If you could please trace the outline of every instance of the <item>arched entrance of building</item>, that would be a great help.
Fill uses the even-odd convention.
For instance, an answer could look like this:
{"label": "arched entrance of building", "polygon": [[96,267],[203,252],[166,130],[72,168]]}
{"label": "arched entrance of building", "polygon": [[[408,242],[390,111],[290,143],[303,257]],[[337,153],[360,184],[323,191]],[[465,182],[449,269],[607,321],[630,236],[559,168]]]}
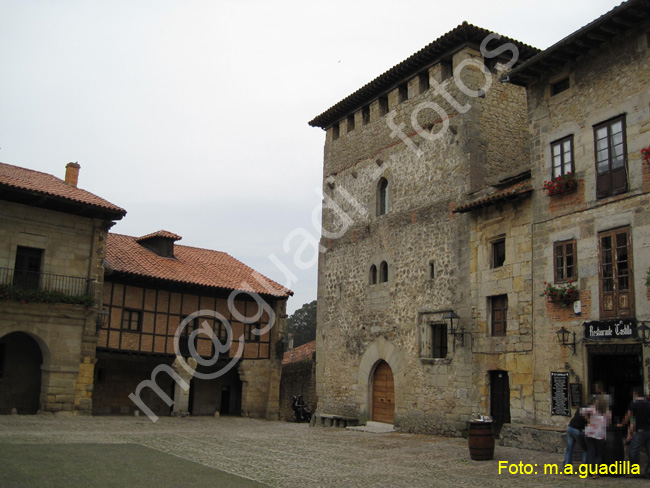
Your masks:
{"label": "arched entrance of building", "polygon": [[2,382],[2,388],[0,388],[0,413],[5,414],[11,413],[12,408],[16,408],[18,414],[36,414],[40,405],[41,379],[41,366],[43,362],[43,355],[37,342],[29,335],[23,332],[13,332],[0,338],[0,378]]}
{"label": "arched entrance of building", "polygon": [[394,422],[395,399],[394,390],[394,380],[392,371],[388,363],[382,360],[378,362],[373,373],[372,392],[372,420],[378,422],[393,424]]}

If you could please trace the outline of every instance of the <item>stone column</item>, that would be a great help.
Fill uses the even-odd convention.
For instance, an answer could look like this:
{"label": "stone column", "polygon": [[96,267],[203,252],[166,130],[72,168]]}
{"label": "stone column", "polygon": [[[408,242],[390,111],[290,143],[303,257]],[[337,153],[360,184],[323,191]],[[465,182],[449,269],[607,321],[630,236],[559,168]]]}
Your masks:
{"label": "stone column", "polygon": [[[179,382],[175,382],[174,389],[174,402],[172,410],[172,416],[186,416],[189,412],[189,407],[190,387],[186,391]],[[188,371],[182,366],[176,357],[172,366],[173,369],[189,386],[194,373]],[[197,361],[193,358],[186,358],[187,365],[194,371],[197,369]]]}

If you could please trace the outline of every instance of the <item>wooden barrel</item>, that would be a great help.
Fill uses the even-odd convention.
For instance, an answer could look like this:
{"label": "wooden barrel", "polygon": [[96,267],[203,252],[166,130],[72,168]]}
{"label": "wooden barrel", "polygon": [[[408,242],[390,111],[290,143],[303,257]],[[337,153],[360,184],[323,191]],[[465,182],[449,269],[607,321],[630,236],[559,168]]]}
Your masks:
{"label": "wooden barrel", "polygon": [[491,421],[484,422],[478,421],[469,421],[469,434],[468,441],[471,460],[489,460],[493,459],[495,443],[493,425]]}

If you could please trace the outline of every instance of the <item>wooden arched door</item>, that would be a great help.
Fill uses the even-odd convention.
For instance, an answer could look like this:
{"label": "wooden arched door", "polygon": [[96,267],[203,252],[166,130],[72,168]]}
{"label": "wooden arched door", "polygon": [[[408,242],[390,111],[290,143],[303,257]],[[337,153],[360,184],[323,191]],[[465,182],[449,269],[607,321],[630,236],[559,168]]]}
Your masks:
{"label": "wooden arched door", "polygon": [[392,370],[386,361],[381,361],[377,366],[373,375],[372,392],[372,420],[378,422],[393,424],[394,420],[394,383]]}

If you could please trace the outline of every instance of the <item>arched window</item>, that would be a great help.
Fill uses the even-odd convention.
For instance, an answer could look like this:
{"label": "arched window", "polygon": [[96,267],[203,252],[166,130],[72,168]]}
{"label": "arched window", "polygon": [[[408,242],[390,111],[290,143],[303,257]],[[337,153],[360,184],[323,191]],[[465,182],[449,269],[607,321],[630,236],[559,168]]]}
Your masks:
{"label": "arched window", "polygon": [[370,284],[373,285],[377,283],[377,267],[373,264],[370,269]]}
{"label": "arched window", "polygon": [[377,214],[378,216],[387,214],[388,212],[389,199],[388,190],[388,183],[387,179],[382,177],[379,181],[377,189]]}
{"label": "arched window", "polygon": [[388,265],[386,261],[383,261],[380,265],[380,282],[387,282],[388,280]]}

